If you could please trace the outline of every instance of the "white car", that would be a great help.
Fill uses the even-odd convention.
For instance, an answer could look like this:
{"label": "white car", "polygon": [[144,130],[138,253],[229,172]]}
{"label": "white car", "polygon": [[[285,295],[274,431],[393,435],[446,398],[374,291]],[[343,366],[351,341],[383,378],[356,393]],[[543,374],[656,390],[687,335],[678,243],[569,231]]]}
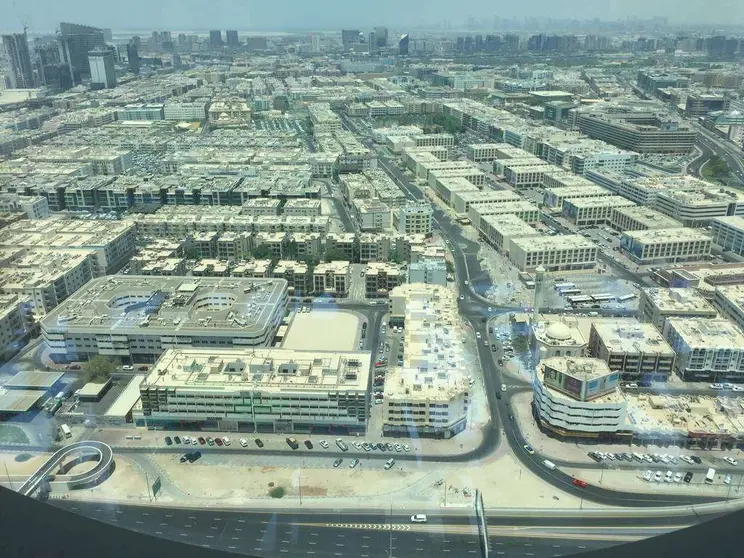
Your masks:
{"label": "white car", "polygon": [[231,444],[231,440],[227,437],[223,437],[223,442],[225,446],[230,446]]}
{"label": "white car", "polygon": [[248,443],[246,439],[245,438],[241,438],[239,441],[242,447],[247,447],[248,445]]}
{"label": "white car", "polygon": [[733,477],[729,474],[728,474],[724,477],[723,482],[723,483],[727,485],[731,484],[732,478]]}
{"label": "white car", "polygon": [[427,516],[423,514],[416,514],[411,516],[411,522],[414,523],[426,523],[427,521]]}
{"label": "white car", "polygon": [[650,482],[653,478],[654,475],[652,471],[650,470],[648,470],[644,473],[643,478],[645,481]]}
{"label": "white car", "polygon": [[319,443],[324,449],[328,449],[329,447],[329,446],[328,442],[324,440],[320,440]]}
{"label": "white car", "polygon": [[724,461],[725,461],[733,466],[737,466],[738,463],[737,460],[731,457],[727,456],[728,457],[724,457]]}
{"label": "white car", "polygon": [[683,476],[681,472],[677,472],[674,476],[674,481],[675,483],[679,483],[682,480]]}
{"label": "white car", "polygon": [[409,452],[410,450],[410,446],[406,444],[405,445],[404,443],[403,448],[405,452]]}
{"label": "white car", "polygon": [[506,384],[501,384],[501,391],[504,392],[508,389],[507,388]]}
{"label": "white car", "polygon": [[673,473],[671,471],[667,471],[664,478],[664,482],[672,482],[673,477]]}
{"label": "white car", "polygon": [[732,391],[737,392],[744,392],[744,386],[737,385],[732,388]]}
{"label": "white car", "polygon": [[126,371],[130,371],[134,370],[134,367],[131,365],[124,365],[123,367],[122,365],[122,370]]}
{"label": "white car", "polygon": [[722,385],[717,383],[710,384],[710,389],[722,389],[723,387]]}
{"label": "white car", "polygon": [[182,441],[185,445],[189,445],[191,442],[190,438],[186,436],[181,437]]}
{"label": "white car", "polygon": [[660,471],[656,471],[656,472],[654,475],[654,481],[656,482],[660,482],[662,478],[662,472]]}

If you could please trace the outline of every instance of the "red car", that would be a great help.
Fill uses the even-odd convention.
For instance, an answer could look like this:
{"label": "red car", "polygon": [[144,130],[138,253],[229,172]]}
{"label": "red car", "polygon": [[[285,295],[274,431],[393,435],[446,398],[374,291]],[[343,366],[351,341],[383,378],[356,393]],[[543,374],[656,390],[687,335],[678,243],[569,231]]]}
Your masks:
{"label": "red car", "polygon": [[215,438],[215,442],[218,446],[222,446],[223,444],[223,443],[222,439],[218,437],[219,438]]}
{"label": "red car", "polygon": [[374,365],[376,368],[382,367],[386,365],[386,363],[382,361],[376,361]]}
{"label": "red car", "polygon": [[585,488],[587,486],[587,482],[583,480],[575,478],[572,480],[572,484],[581,488]]}
{"label": "red car", "polygon": [[206,443],[206,441],[204,437],[198,437],[198,441],[200,445],[205,445]]}

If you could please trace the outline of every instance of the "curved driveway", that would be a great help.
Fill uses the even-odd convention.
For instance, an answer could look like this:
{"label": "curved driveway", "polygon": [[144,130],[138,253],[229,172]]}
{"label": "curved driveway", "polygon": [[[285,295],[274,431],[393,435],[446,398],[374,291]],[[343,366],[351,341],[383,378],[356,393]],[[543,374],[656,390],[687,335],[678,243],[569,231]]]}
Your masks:
{"label": "curved driveway", "polygon": [[32,494],[38,487],[44,478],[51,474],[68,458],[74,455],[76,456],[93,455],[98,457],[98,461],[95,467],[86,472],[74,475],[67,475],[65,481],[70,487],[83,486],[97,481],[100,477],[108,472],[113,463],[113,452],[110,446],[100,441],[82,441],[67,445],[57,451],[27,479],[19,489],[19,493],[26,495]]}

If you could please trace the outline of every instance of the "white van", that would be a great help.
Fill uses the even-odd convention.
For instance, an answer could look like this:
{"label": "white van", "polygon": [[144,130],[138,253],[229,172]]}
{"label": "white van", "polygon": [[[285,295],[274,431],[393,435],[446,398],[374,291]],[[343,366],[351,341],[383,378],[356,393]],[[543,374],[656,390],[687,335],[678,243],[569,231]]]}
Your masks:
{"label": "white van", "polygon": [[706,483],[711,484],[714,482],[716,471],[714,468],[709,468],[706,475],[705,480]]}
{"label": "white van", "polygon": [[544,460],[543,463],[544,466],[550,470],[552,470],[556,469],[556,465],[552,462],[548,460]]}

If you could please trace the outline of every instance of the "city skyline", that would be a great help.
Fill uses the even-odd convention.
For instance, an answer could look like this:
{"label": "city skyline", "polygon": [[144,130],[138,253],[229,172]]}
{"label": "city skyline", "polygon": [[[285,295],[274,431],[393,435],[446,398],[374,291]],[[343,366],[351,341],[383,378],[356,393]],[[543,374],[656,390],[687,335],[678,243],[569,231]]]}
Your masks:
{"label": "city skyline", "polygon": [[647,3],[636,0],[629,2],[614,2],[598,7],[577,6],[575,0],[567,0],[549,4],[543,0],[533,3],[530,8],[494,5],[483,0],[467,0],[456,5],[437,0],[433,2],[415,2],[404,5],[387,0],[383,0],[372,7],[356,6],[354,10],[336,0],[325,1],[323,6],[290,0],[279,9],[270,5],[253,8],[236,0],[218,0],[208,13],[204,13],[201,6],[192,0],[176,4],[170,0],[161,3],[158,11],[138,0],[122,5],[104,5],[86,0],[73,0],[59,4],[45,1],[22,7],[10,6],[7,0],[0,3],[0,12],[4,14],[3,32],[28,26],[31,32],[53,32],[62,20],[86,21],[91,25],[118,30],[139,30],[165,27],[182,30],[206,30],[213,28],[247,30],[330,30],[348,26],[379,25],[420,28],[441,26],[445,21],[452,30],[466,28],[470,19],[480,29],[492,28],[494,16],[502,20],[544,18],[550,13],[553,20],[591,21],[596,18],[603,22],[637,19],[668,18],[670,25],[717,25],[731,27],[730,21],[744,20],[744,5],[730,0],[688,3],[681,9],[671,0]]}

